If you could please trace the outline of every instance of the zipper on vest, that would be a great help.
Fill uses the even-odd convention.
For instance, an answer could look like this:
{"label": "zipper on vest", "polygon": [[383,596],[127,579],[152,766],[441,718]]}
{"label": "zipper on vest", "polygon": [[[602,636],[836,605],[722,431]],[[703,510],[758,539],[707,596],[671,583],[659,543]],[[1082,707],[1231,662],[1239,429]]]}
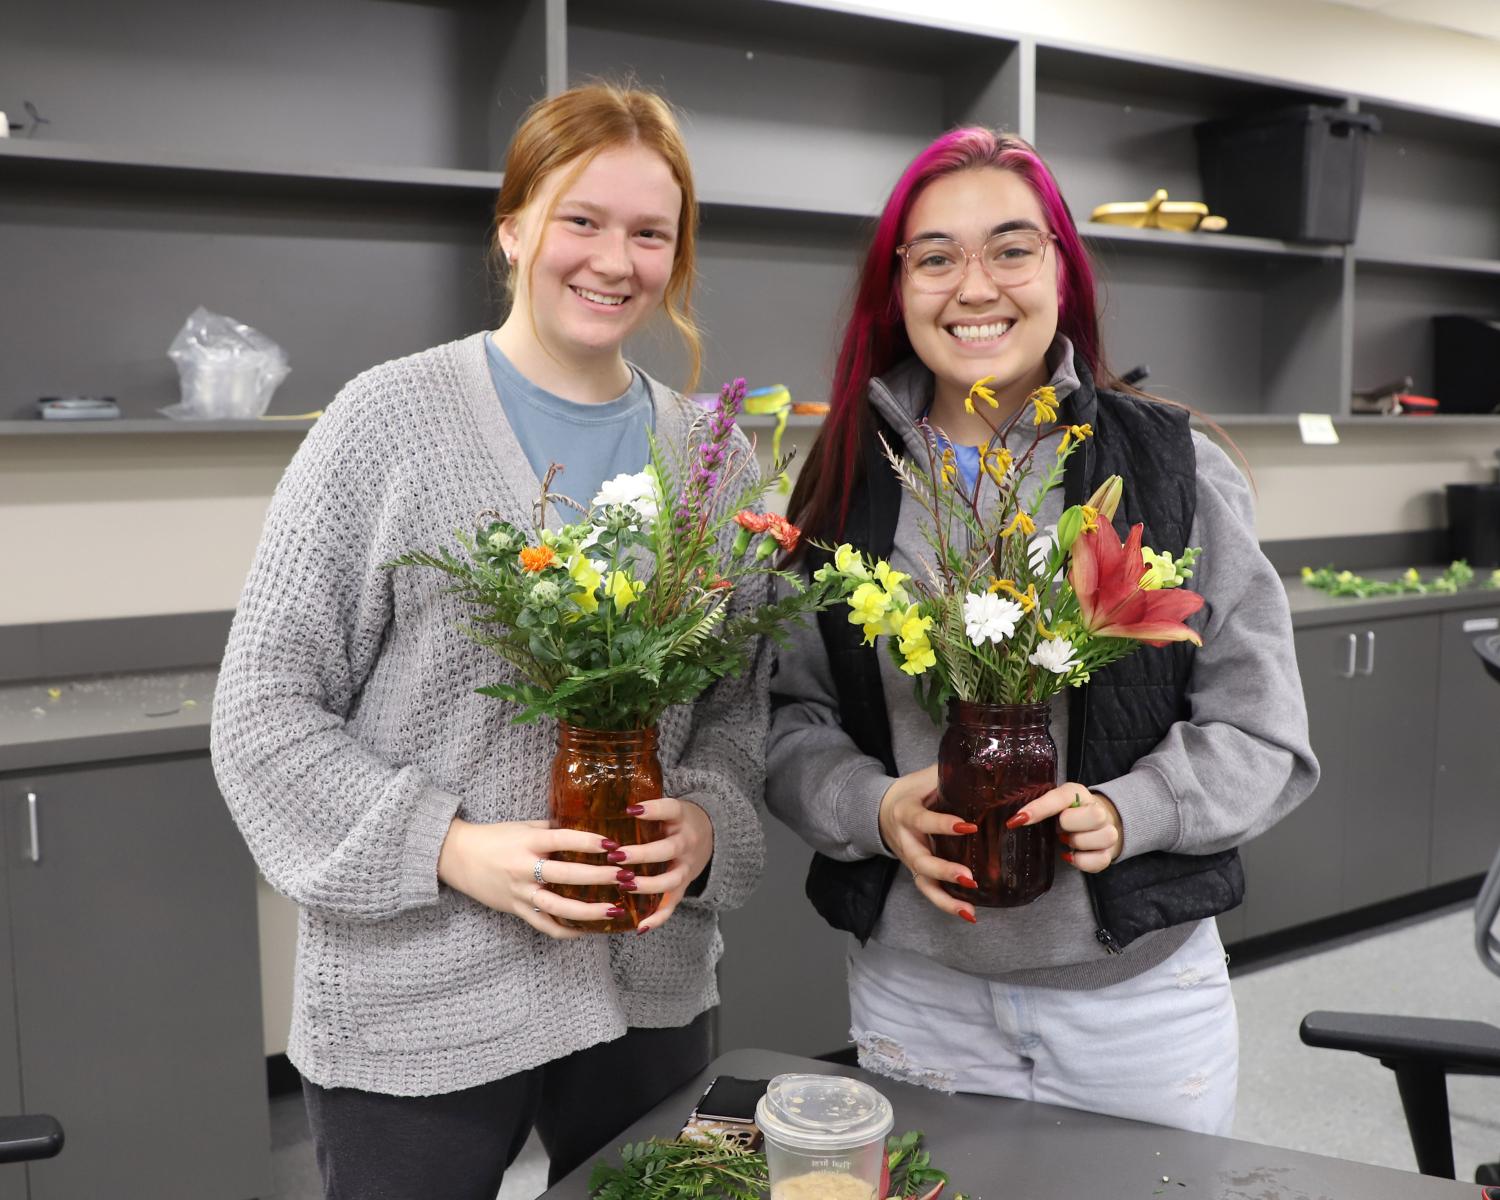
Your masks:
{"label": "zipper on vest", "polygon": [[[1122,954],[1123,950],[1113,933],[1104,923],[1096,897],[1092,875],[1086,879],[1086,891],[1097,926],[1095,934],[1096,939],[1110,955]],[[1086,688],[1080,698],[1079,713],[1079,728],[1075,731],[1070,729],[1070,738],[1076,737],[1079,747],[1078,760],[1081,766],[1083,755],[1083,748],[1087,733],[1088,693]]]}

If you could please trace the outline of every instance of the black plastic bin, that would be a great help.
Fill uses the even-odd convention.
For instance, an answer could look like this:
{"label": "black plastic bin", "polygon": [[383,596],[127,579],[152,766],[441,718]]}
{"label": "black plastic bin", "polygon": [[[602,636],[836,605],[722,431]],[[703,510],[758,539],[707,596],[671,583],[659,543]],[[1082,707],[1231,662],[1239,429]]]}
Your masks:
{"label": "black plastic bin", "polygon": [[1460,314],[1433,317],[1434,347],[1434,391],[1444,413],[1490,414],[1500,412],[1500,320]]}
{"label": "black plastic bin", "polygon": [[1325,106],[1305,104],[1259,115],[1204,123],[1195,127],[1205,199],[1211,211],[1228,219],[1228,232],[1289,240],[1350,243],[1356,239],[1367,139],[1381,129],[1378,117]]}

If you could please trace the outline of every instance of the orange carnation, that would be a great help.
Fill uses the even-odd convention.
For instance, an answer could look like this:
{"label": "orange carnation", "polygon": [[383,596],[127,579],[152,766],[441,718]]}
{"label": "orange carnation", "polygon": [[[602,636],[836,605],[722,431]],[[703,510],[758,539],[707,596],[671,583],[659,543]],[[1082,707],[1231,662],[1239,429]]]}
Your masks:
{"label": "orange carnation", "polygon": [[769,514],[767,531],[775,540],[783,552],[790,552],[794,550],[800,537],[800,530],[778,514]]}

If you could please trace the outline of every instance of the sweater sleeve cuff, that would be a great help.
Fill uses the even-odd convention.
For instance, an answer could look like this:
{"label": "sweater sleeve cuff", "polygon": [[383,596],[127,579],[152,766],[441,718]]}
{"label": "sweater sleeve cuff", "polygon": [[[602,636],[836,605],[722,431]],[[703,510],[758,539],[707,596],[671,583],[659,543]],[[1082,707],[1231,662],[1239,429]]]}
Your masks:
{"label": "sweater sleeve cuff", "polygon": [[438,897],[437,865],[441,849],[460,802],[458,796],[436,789],[429,789],[421,794],[407,828],[402,858],[399,902],[401,910],[435,903]]}
{"label": "sweater sleeve cuff", "polygon": [[1181,821],[1177,799],[1168,781],[1159,771],[1147,764],[1138,764],[1127,775],[1091,786],[1091,790],[1107,796],[1120,814],[1123,836],[1123,843],[1120,860],[1153,851],[1173,849],[1180,843]]}
{"label": "sweater sleeve cuff", "polygon": [[887,775],[880,764],[862,760],[850,773],[838,790],[839,802],[838,818],[843,837],[854,859],[893,857],[880,835],[879,810],[883,797],[895,781]]}

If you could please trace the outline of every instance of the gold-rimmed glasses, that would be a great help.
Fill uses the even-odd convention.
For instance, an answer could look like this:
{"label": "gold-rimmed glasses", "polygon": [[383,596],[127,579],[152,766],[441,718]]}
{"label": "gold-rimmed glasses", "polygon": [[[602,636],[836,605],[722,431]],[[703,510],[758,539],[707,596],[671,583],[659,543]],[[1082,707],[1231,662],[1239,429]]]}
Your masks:
{"label": "gold-rimmed glasses", "polygon": [[903,262],[906,275],[918,290],[935,293],[948,291],[959,285],[971,259],[976,259],[995,285],[1002,288],[1020,286],[1033,280],[1040,272],[1049,242],[1055,240],[1055,235],[1035,229],[1016,229],[993,234],[976,253],[953,239],[943,237],[923,238],[898,246],[896,252]]}

